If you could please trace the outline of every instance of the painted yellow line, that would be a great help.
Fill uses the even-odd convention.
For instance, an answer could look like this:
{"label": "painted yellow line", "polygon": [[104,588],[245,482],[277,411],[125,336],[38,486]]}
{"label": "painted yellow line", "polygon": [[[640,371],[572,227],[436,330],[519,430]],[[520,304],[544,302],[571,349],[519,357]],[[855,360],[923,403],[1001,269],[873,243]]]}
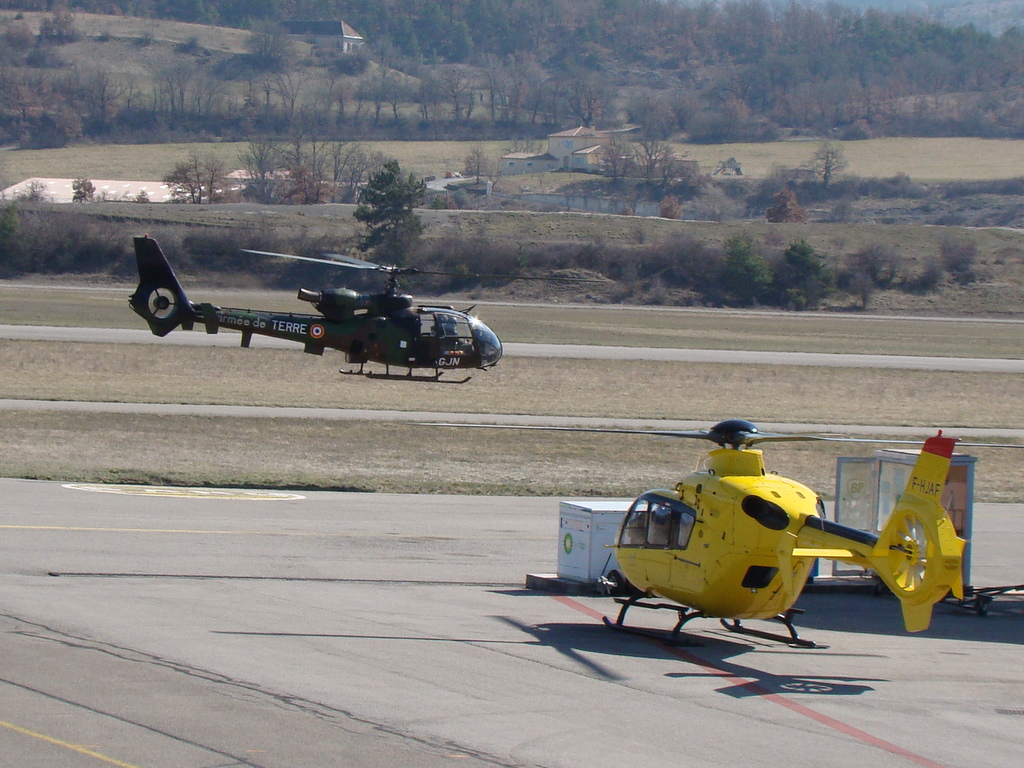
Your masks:
{"label": "painted yellow line", "polygon": [[139,766],[112,758],[79,745],[71,744],[49,736],[26,729],[4,721],[0,721],[0,726],[20,734],[34,738],[96,759],[107,764],[117,766],[121,768],[140,768]]}

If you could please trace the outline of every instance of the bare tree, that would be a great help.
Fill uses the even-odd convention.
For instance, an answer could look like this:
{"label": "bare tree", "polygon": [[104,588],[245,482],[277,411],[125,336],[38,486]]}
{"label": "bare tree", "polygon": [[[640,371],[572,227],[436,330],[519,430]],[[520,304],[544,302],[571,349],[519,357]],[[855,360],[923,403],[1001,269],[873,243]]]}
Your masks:
{"label": "bare tree", "polygon": [[373,126],[375,127],[379,124],[381,111],[388,99],[388,87],[387,70],[377,69],[361,79],[355,95],[360,102],[372,104],[373,110]]}
{"label": "bare tree", "polygon": [[122,98],[127,94],[128,87],[124,82],[114,78],[106,70],[96,69],[84,75],[81,82],[81,93],[85,107],[91,117],[102,124],[108,123],[115,115]]}
{"label": "bare tree", "polygon": [[254,25],[253,31],[247,43],[247,49],[257,67],[265,71],[279,71],[285,68],[288,60],[292,54],[292,47],[290,39],[285,29],[279,25],[274,23],[260,22]]}
{"label": "bare tree", "polygon": [[272,77],[271,85],[272,93],[277,96],[283,112],[284,118],[290,126],[296,118],[298,106],[304,85],[303,78],[291,72],[285,72]]}
{"label": "bare tree", "polygon": [[471,144],[470,150],[464,160],[464,173],[468,176],[475,177],[477,183],[481,182],[481,177],[493,178],[496,173],[497,165],[494,158],[488,153],[482,144],[478,143]]}
{"label": "bare tree", "polygon": [[654,181],[660,175],[664,178],[672,173],[665,167],[672,162],[674,151],[671,145],[659,139],[650,137],[643,137],[634,142],[634,158],[640,170],[641,176],[649,183]]}
{"label": "bare tree", "polygon": [[187,155],[186,159],[176,164],[171,173],[164,177],[163,181],[171,189],[172,197],[177,201],[198,204],[205,202],[216,202],[221,197],[226,174],[224,163],[213,155],[201,156],[195,150]]}
{"label": "bare tree", "polygon": [[451,107],[453,121],[457,123],[463,121],[463,114],[467,121],[471,115],[473,107],[473,98],[475,94],[472,80],[465,68],[457,65],[449,65],[442,68],[439,73],[438,78],[441,91],[448,100]]}
{"label": "bare tree", "polygon": [[443,101],[443,91],[439,79],[429,70],[423,70],[419,76],[419,83],[416,98],[419,106],[421,118],[425,123],[431,122],[435,107]]}
{"label": "bare tree", "polygon": [[848,167],[848,163],[840,145],[834,142],[826,140],[822,141],[810,162],[810,169],[822,180],[823,186],[827,188],[833,178]]}
{"label": "bare tree", "polygon": [[554,89],[542,67],[534,61],[523,65],[522,81],[521,86],[523,90],[522,106],[525,111],[529,112],[531,125],[535,125],[540,117],[544,112],[545,106],[552,98]]}
{"label": "bare tree", "polygon": [[358,189],[371,173],[380,168],[386,161],[386,157],[381,152],[369,152],[362,144],[351,142],[334,142],[328,149],[335,191],[334,197],[336,202],[352,203],[356,201]]}
{"label": "bare tree", "polygon": [[166,68],[155,77],[154,99],[157,110],[166,112],[170,120],[181,120],[187,116],[186,107],[190,100],[190,94],[194,81],[198,74],[196,65],[187,61],[183,61]]}
{"label": "bare tree", "polygon": [[488,101],[491,121],[495,123],[499,122],[499,113],[502,120],[507,120],[509,112],[509,92],[512,82],[511,74],[508,67],[503,64],[497,56],[490,54],[486,57],[484,69],[484,80],[488,95]]}
{"label": "bare tree", "polygon": [[283,195],[287,201],[305,205],[317,204],[330,197],[330,188],[332,183],[328,176],[329,166],[328,142],[322,139],[317,127],[323,122],[305,113],[304,119],[297,121],[296,129],[293,133],[288,143],[281,145],[281,152],[290,182]]}
{"label": "bare tree", "polygon": [[561,78],[559,84],[567,106],[572,114],[585,126],[592,127],[598,118],[602,116],[611,102],[614,91],[613,83],[606,77],[593,71],[574,68]]}
{"label": "bare tree", "polygon": [[281,153],[275,142],[267,138],[256,138],[249,141],[246,149],[239,153],[239,158],[247,177],[247,193],[260,203],[271,203],[274,199],[275,175],[281,164]]}
{"label": "bare tree", "polygon": [[633,167],[636,156],[636,149],[623,133],[613,133],[608,143],[603,146],[601,150],[603,165],[608,176],[614,180],[625,178]]}

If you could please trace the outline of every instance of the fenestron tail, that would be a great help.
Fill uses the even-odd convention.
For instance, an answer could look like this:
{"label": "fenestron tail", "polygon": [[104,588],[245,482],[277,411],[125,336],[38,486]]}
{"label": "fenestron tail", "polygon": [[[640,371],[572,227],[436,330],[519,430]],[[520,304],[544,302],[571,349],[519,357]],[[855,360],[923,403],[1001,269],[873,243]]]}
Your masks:
{"label": "fenestron tail", "polygon": [[906,628],[910,631],[922,631],[929,626],[933,605],[951,592],[957,598],[963,598],[962,557],[965,542],[957,536],[951,520],[941,505],[940,501],[956,440],[942,436],[941,432],[926,441],[903,493],[899,499],[871,555],[872,567],[883,581],[901,601]]}
{"label": "fenestron tail", "polygon": [[963,598],[962,555],[965,542],[957,536],[952,522],[940,502],[956,440],[942,436],[941,430],[938,435],[926,440],[904,491],[897,502],[881,535],[877,536],[819,518],[809,518],[797,536],[797,544],[790,554],[801,557],[822,557],[853,563],[873,570],[900,600],[906,629],[912,633],[928,629],[934,604],[950,593],[959,598]]}
{"label": "fenestron tail", "polygon": [[163,337],[179,326],[190,331],[197,317],[197,313],[184,292],[156,241],[148,236],[134,237],[134,243],[140,279],[139,285],[129,300],[130,307],[146,321],[155,335]]}

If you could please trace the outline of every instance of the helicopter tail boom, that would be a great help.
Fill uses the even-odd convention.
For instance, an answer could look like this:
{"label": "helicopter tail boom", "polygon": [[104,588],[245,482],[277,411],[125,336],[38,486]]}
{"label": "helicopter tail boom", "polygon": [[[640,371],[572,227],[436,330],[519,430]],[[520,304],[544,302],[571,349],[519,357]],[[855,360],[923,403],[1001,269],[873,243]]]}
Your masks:
{"label": "helicopter tail boom", "polygon": [[140,281],[138,287],[129,300],[130,308],[146,320],[155,336],[165,336],[179,326],[190,331],[199,314],[186,295],[156,240],[145,235],[133,238]]}
{"label": "helicopter tail boom", "polygon": [[910,633],[928,629],[933,605],[950,593],[959,598],[963,598],[962,555],[965,542],[957,536],[952,522],[941,504],[941,497],[956,440],[940,434],[926,440],[906,487],[891,513],[884,529],[878,536],[818,518],[810,518],[799,533],[797,546],[790,554],[801,557],[821,557],[849,562],[872,569],[901,602],[905,627]]}

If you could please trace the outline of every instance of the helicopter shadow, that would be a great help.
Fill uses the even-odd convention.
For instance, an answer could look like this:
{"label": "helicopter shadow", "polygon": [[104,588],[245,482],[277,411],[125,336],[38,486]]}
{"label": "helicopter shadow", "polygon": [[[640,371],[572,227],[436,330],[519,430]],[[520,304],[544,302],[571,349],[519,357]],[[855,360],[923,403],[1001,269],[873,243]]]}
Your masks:
{"label": "helicopter shadow", "polygon": [[549,648],[578,665],[589,675],[611,682],[622,682],[627,679],[592,657],[599,656],[663,661],[668,654],[694,667],[693,671],[669,672],[665,677],[681,679],[707,678],[727,680],[731,683],[718,691],[726,695],[741,698],[780,694],[813,694],[823,696],[853,696],[874,690],[868,683],[885,680],[829,676],[794,676],[773,674],[727,660],[751,652],[756,647],[711,634],[695,633],[690,638],[701,643],[700,647],[678,647],[656,638],[611,631],[602,625],[583,623],[549,623],[530,625],[507,616],[492,616],[497,620],[530,636],[539,644]]}
{"label": "helicopter shadow", "polygon": [[[698,668],[693,671],[667,673],[666,677],[680,679],[706,678],[728,680],[730,684],[716,690],[720,693],[737,699],[772,695],[807,694],[819,696],[856,696],[876,689],[868,684],[889,682],[884,678],[869,678],[828,675],[788,675],[771,673],[729,659],[751,652],[753,648],[709,635],[709,641],[703,649],[678,649],[666,647],[668,652]],[[798,651],[794,649],[798,653],[821,654],[825,649],[807,649]],[[831,656],[846,655],[830,653]]]}
{"label": "helicopter shadow", "polygon": [[495,615],[490,617],[530,636],[536,644],[550,648],[596,677],[613,682],[623,681],[623,677],[590,657],[596,655],[616,658],[627,657],[653,660],[663,658],[663,654],[651,645],[642,643],[626,643],[602,625],[590,623],[566,623],[554,622],[532,625],[508,616]]}
{"label": "helicopter shadow", "polygon": [[[898,599],[890,594],[873,595],[869,594],[805,593],[797,601],[797,607],[805,610],[799,619],[799,629],[804,630],[823,630],[863,634],[907,636]],[[916,635],[927,638],[1020,645],[1024,644],[1024,595],[997,596],[988,606],[987,615],[981,616],[968,605],[962,605],[957,601],[941,601],[935,605],[930,628]]]}

